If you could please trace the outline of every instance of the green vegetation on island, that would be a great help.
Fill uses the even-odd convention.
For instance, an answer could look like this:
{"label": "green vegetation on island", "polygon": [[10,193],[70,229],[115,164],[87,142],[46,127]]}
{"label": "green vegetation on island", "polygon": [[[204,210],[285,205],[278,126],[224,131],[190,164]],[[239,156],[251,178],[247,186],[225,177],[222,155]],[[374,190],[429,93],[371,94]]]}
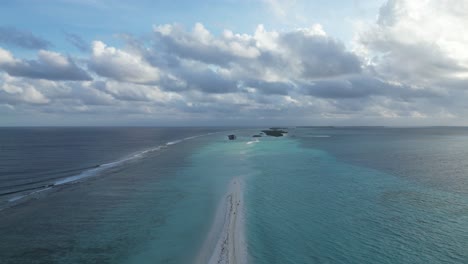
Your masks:
{"label": "green vegetation on island", "polygon": [[262,130],[263,134],[264,133],[268,136],[279,137],[283,136],[288,133],[285,129],[286,128],[271,128],[268,130]]}

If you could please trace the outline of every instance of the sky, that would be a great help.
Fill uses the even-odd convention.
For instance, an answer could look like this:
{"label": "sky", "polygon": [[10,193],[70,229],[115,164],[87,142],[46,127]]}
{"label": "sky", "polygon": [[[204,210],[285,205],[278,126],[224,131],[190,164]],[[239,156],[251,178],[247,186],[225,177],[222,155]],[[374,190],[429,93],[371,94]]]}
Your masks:
{"label": "sky", "polygon": [[468,22],[468,0],[366,0],[342,1],[262,0],[156,1],[144,0],[122,1],[99,0],[5,0],[0,2],[0,126],[105,126],[109,125],[168,126],[360,125],[417,126],[440,125],[468,126],[468,93],[468,36],[464,27]]}

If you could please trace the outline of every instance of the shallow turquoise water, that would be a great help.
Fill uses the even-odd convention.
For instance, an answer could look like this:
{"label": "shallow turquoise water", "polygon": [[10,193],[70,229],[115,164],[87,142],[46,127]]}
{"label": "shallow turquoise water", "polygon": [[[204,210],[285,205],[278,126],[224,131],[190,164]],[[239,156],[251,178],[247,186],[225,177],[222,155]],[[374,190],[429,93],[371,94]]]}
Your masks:
{"label": "shallow turquoise water", "polygon": [[201,262],[206,264],[213,251],[202,252],[204,243],[208,243],[212,249],[217,240],[207,241],[207,235],[213,225],[217,225],[215,232],[221,232],[221,223],[214,223],[215,216],[222,200],[227,190],[228,184],[232,178],[246,175],[251,171],[247,165],[245,142],[227,142],[223,135],[216,137],[208,144],[196,150],[190,157],[190,165],[177,171],[175,178],[164,184],[165,188],[179,189],[182,196],[177,204],[166,202],[172,205],[164,210],[170,212],[163,226],[157,230],[159,236],[146,242],[134,256],[130,256],[126,263],[191,263],[201,255],[203,255]]}
{"label": "shallow turquoise water", "polygon": [[300,140],[290,138],[266,140],[254,145],[253,157],[257,174],[248,180],[247,203],[248,247],[252,263],[468,263],[468,200],[466,196],[424,186],[377,170],[350,164],[337,159],[326,152],[317,149],[302,147]]}

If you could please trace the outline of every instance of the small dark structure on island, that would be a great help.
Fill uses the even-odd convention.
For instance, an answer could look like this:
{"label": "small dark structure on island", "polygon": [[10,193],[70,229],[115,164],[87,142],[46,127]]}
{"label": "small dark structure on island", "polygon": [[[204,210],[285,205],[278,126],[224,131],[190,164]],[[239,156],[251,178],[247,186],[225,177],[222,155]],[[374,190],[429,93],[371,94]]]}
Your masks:
{"label": "small dark structure on island", "polygon": [[231,140],[235,140],[236,139],[236,135],[232,134],[233,135],[228,135],[228,139]]}

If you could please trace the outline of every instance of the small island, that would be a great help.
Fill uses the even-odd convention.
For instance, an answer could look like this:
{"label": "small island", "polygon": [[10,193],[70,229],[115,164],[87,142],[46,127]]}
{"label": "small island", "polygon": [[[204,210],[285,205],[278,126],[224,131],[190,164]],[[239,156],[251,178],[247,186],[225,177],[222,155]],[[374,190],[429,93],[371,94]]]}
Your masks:
{"label": "small island", "polygon": [[286,128],[277,128],[273,127],[275,128],[271,128],[268,130],[263,130],[261,131],[267,135],[267,136],[280,137],[281,137],[288,133],[285,129]]}

